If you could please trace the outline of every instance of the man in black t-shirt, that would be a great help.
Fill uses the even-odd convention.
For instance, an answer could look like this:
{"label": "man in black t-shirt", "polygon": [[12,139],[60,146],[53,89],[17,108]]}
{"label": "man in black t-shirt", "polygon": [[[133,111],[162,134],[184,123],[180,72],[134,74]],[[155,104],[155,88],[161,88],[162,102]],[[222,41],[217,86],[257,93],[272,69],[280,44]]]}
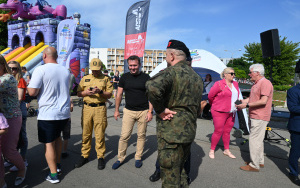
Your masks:
{"label": "man in black t-shirt", "polygon": [[141,64],[139,56],[131,56],[127,59],[130,72],[126,73],[120,78],[115,105],[115,111],[114,116],[117,121],[120,118],[119,107],[122,99],[123,91],[125,91],[125,100],[126,104],[123,112],[122,129],[119,142],[118,155],[118,160],[113,164],[112,168],[116,169],[120,167],[124,161],[128,144],[128,140],[130,139],[134,124],[137,122],[137,142],[135,158],[135,164],[136,168],[140,168],[143,164],[141,159],[145,143],[146,134],[147,122],[151,121],[153,116],[152,114],[153,108],[146,95],[146,90],[145,83],[150,79],[149,75],[141,72],[140,71]]}

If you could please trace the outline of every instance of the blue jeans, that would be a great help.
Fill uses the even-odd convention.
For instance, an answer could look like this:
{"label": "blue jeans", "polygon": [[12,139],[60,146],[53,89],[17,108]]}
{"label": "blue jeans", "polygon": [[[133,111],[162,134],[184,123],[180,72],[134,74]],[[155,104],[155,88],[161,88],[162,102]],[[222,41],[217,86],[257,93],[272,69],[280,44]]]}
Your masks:
{"label": "blue jeans", "polygon": [[298,165],[298,161],[300,157],[300,132],[298,132],[290,131],[291,137],[291,147],[289,157],[289,164],[290,174],[294,176],[298,176],[299,172]]}
{"label": "blue jeans", "polygon": [[28,147],[28,140],[26,130],[27,113],[26,103],[23,100],[20,104],[20,108],[22,113],[22,126],[20,132],[21,132],[24,145],[20,148],[20,153],[23,159],[25,159]]}

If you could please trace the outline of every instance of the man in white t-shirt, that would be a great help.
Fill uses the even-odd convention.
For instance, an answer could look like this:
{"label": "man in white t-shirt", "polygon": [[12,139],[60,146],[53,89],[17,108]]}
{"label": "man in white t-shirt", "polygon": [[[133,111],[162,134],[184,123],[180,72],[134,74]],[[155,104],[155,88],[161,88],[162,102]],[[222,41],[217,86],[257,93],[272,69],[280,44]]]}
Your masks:
{"label": "man in white t-shirt", "polygon": [[59,179],[57,173],[61,171],[60,164],[60,158],[62,146],[62,141],[60,135],[70,116],[70,103],[69,86],[70,74],[67,69],[56,62],[57,57],[57,50],[53,47],[47,47],[43,52],[43,60],[45,64],[36,68],[33,73],[30,83],[28,87],[29,96],[37,96],[39,106],[38,123],[38,135],[39,141],[45,144],[45,156],[51,173],[46,178],[46,180],[52,183],[59,183]]}

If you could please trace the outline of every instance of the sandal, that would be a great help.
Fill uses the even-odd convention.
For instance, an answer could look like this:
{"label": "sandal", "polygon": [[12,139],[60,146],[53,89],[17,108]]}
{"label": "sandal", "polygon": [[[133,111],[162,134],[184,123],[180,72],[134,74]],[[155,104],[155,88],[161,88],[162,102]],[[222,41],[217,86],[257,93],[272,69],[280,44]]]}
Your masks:
{"label": "sandal", "polygon": [[230,158],[235,159],[237,158],[230,152],[224,152],[222,153]]}
{"label": "sandal", "polygon": [[210,151],[209,153],[209,157],[212,159],[214,159],[215,158],[214,151]]}

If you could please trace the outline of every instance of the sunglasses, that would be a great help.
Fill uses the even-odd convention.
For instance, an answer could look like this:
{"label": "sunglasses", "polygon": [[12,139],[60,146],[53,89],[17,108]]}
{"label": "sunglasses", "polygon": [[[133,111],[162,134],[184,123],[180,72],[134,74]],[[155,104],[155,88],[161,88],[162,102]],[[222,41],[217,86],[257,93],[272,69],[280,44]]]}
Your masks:
{"label": "sunglasses", "polygon": [[251,74],[255,72],[258,72],[256,71],[250,71],[249,74]]}
{"label": "sunglasses", "polygon": [[226,74],[231,74],[232,77],[234,75],[235,77],[235,73],[228,73]]}
{"label": "sunglasses", "polygon": [[18,71],[18,68],[16,67],[8,67],[12,70],[10,71]]}

